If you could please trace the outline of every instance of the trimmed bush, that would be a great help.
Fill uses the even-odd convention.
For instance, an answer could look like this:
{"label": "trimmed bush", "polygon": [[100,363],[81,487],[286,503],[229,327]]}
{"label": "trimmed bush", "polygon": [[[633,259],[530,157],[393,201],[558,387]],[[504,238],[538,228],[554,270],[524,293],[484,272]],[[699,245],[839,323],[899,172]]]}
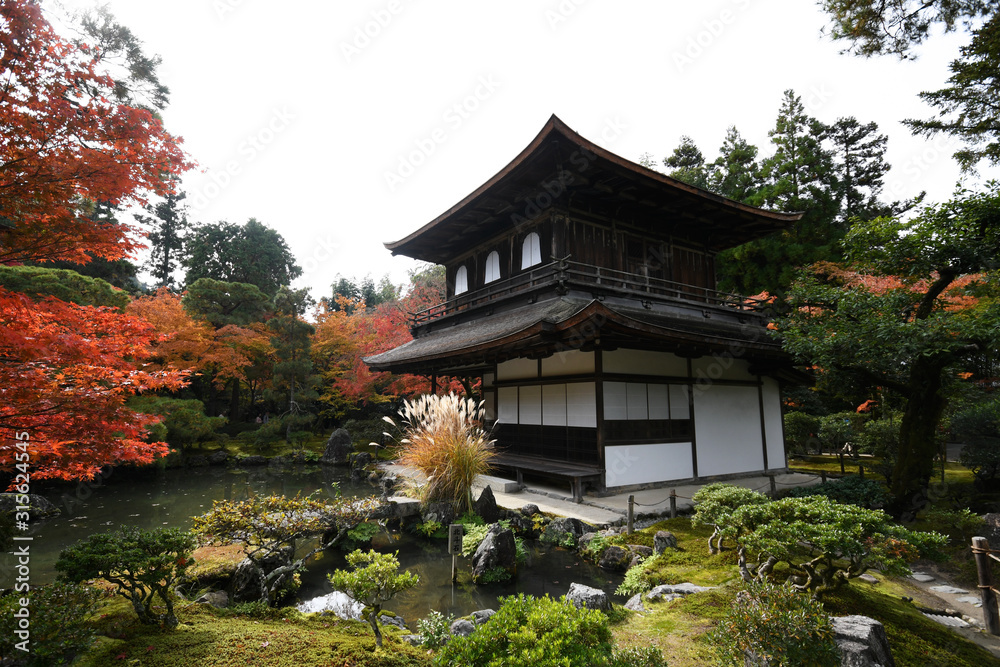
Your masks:
{"label": "trimmed bush", "polygon": [[366,605],[366,612],[375,637],[377,647],[382,647],[382,636],[377,619],[381,612],[383,603],[393,598],[396,594],[417,585],[419,580],[416,574],[410,572],[398,573],[399,564],[395,554],[381,554],[373,550],[366,552],[357,550],[347,555],[347,561],[353,571],[337,570],[328,576],[331,585],[336,589],[346,593],[355,600]]}
{"label": "trimmed bush", "polygon": [[773,666],[836,667],[840,665],[840,656],[833,639],[834,634],[830,620],[821,603],[792,588],[766,583],[749,584],[738,593],[729,612],[708,636],[722,664],[742,667],[749,663],[746,658],[756,659],[758,664]]}
{"label": "trimmed bush", "polygon": [[891,498],[878,482],[852,475],[838,480],[832,480],[816,486],[794,488],[789,492],[789,497],[804,497],[822,495],[842,504],[850,504],[869,509],[881,509],[887,505]]}
{"label": "trimmed bush", "polygon": [[723,539],[723,528],[728,522],[729,518],[736,509],[749,505],[759,505],[769,502],[767,497],[755,491],[742,487],[724,483],[714,483],[703,486],[692,498],[695,505],[695,512],[691,520],[692,526],[712,526],[715,530],[708,540],[709,554],[721,552]]}

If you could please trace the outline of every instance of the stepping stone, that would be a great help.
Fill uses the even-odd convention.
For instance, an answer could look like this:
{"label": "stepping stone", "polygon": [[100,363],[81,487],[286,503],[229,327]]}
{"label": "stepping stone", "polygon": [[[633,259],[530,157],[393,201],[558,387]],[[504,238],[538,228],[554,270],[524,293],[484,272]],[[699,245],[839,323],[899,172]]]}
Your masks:
{"label": "stepping stone", "polygon": [[921,583],[927,583],[935,581],[935,577],[922,573],[911,573],[911,579]]}
{"label": "stepping stone", "polygon": [[924,615],[938,623],[947,627],[958,628],[966,628],[970,627],[968,623],[962,619],[957,617],[942,615],[925,613]]}
{"label": "stepping stone", "polygon": [[967,595],[969,591],[955,587],[947,585],[940,585],[929,588],[931,589],[929,590],[939,593],[957,595]]}
{"label": "stepping stone", "polygon": [[960,602],[973,605],[977,607],[981,607],[982,603],[980,598],[972,595],[957,598],[957,601]]}

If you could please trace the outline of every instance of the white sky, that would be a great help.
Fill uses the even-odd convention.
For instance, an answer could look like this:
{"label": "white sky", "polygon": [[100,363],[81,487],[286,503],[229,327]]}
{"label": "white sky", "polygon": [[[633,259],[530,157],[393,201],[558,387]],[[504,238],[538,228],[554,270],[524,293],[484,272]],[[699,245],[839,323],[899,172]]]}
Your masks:
{"label": "white sky", "polygon": [[161,79],[172,91],[164,122],[201,166],[183,178],[193,219],[201,222],[258,220],[281,232],[306,273],[294,285],[311,287],[314,297],[326,295],[337,273],[352,277],[389,275],[400,283],[416,262],[391,255],[381,244],[407,235],[452,206],[502,168],[526,146],[553,112],[585,137],[630,160],[650,151],[658,160],[671,153],[683,133],[692,136],[709,162],[715,158],[727,127],[732,124],[766,156],[772,152],[768,138],[785,88],[799,92],[810,114],[827,123],[848,115],[877,123],[889,137],[887,197],[905,198],[927,189],[929,201],[947,200],[959,178],[948,139],[913,138],[899,120],[932,115],[916,93],[941,87],[966,34],[937,36],[922,50],[916,63],[888,57],[866,60],[838,53],[843,46],[820,35],[826,20],[814,3],[801,0],[550,0],[490,2],[451,0],[370,0],[354,2],[235,0],[110,0],[111,11],[163,59]]}

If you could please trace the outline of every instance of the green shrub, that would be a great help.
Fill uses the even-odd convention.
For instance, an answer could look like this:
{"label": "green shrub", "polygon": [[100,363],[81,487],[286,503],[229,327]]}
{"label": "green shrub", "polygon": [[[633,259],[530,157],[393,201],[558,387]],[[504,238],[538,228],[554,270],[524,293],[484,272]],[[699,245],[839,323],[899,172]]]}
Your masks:
{"label": "green shrub", "polygon": [[367,552],[357,550],[347,555],[347,562],[354,569],[350,571],[338,570],[327,576],[331,584],[337,590],[345,592],[355,600],[364,604],[368,613],[368,619],[374,634],[377,648],[382,646],[382,636],[377,619],[382,610],[383,603],[392,599],[396,594],[417,585],[419,578],[412,572],[398,573],[399,564],[395,554],[382,554],[371,550]]}
{"label": "green shrub", "polygon": [[477,631],[466,637],[454,637],[435,657],[435,665],[498,667],[504,666],[545,667],[656,667],[664,663],[654,661],[658,652],[646,650],[615,652],[607,617],[599,611],[577,608],[563,599],[555,600],[548,597],[535,598],[521,594],[503,599],[499,610]]}
{"label": "green shrub", "polygon": [[744,666],[748,655],[754,655],[761,663],[774,667],[835,667],[840,665],[840,655],[834,642],[832,625],[821,603],[786,586],[780,586],[769,583],[749,584],[738,593],[730,611],[708,636],[722,664]]}
{"label": "green shrub", "polygon": [[882,418],[866,422],[857,438],[860,451],[875,456],[877,461],[873,466],[870,462],[867,466],[872,466],[875,472],[881,475],[887,483],[891,483],[892,474],[898,454],[899,446],[899,429],[901,422],[901,416],[897,414],[890,414]]}
{"label": "green shrub", "polygon": [[968,546],[973,536],[981,535],[985,524],[983,518],[967,508],[952,510],[934,507],[926,511],[924,517],[931,530],[947,535],[954,543],[963,544]]}
{"label": "green shrub", "polygon": [[[73,583],[99,578],[115,585],[115,593],[130,601],[139,619],[144,623],[153,624],[162,623],[169,627],[178,625],[172,602],[173,588],[193,562],[191,555],[197,542],[191,534],[175,528],[147,531],[131,526],[124,526],[113,533],[95,534],[62,551],[55,565],[63,580]],[[154,614],[151,607],[157,596],[166,608],[166,614]]]}
{"label": "green shrub", "polygon": [[455,621],[455,617],[450,614],[446,616],[435,610],[432,610],[427,617],[418,621],[417,627],[421,640],[421,646],[431,649],[436,649],[446,644],[451,639],[451,624]]}
{"label": "green shrub", "polygon": [[965,443],[960,454],[960,463],[971,470],[980,485],[993,481],[1000,475],[1000,401],[995,400],[971,406],[953,415],[951,419],[951,430],[954,435],[962,439]]}
{"label": "green shrub", "polygon": [[444,527],[440,522],[432,520],[420,523],[414,524],[412,530],[418,534],[428,538],[443,539],[447,537],[447,532]]}
{"label": "green shrub", "polygon": [[163,421],[150,429],[150,439],[168,442],[172,446],[183,447],[214,438],[216,433],[226,422],[225,418],[207,416],[202,402],[193,398],[185,400],[156,396],[142,396],[129,399],[129,407],[141,413],[164,416]]}
{"label": "green shrub", "polygon": [[784,428],[786,441],[789,447],[790,453],[797,454],[807,454],[811,448],[818,449],[819,441],[817,437],[820,425],[820,418],[800,411],[790,411],[784,415]]}
{"label": "green shrub", "polygon": [[852,475],[836,480],[832,480],[815,486],[794,488],[789,492],[789,497],[805,497],[819,495],[825,496],[837,502],[855,505],[869,509],[880,509],[886,506],[891,499],[889,495],[877,481]]}
{"label": "green shrub", "polygon": [[343,549],[349,551],[353,550],[360,545],[365,545],[370,544],[372,539],[382,530],[380,524],[369,522],[363,522],[348,530],[346,538],[339,546]]}
{"label": "green shrub", "polygon": [[[10,660],[10,666],[51,667],[70,663],[74,656],[89,648],[95,633],[86,620],[97,610],[99,595],[97,590],[75,584],[56,583],[40,588],[33,589],[30,593],[12,593],[0,599],[0,617],[4,631],[0,637],[0,654]],[[23,596],[29,598],[29,637],[26,646],[28,652],[20,651],[17,646],[21,639],[14,632],[17,627],[15,613],[21,609],[20,600]]]}
{"label": "green shrub", "polygon": [[623,581],[616,590],[616,594],[630,597],[637,594],[646,592],[652,588],[652,583],[649,578],[648,574],[660,566],[663,555],[655,555],[646,559],[640,564],[628,569],[626,573]]}
{"label": "green shrub", "polygon": [[861,431],[863,423],[868,418],[864,415],[851,411],[831,414],[820,418],[820,426],[818,434],[819,439],[825,449],[840,454],[848,444],[856,444],[856,440]]}

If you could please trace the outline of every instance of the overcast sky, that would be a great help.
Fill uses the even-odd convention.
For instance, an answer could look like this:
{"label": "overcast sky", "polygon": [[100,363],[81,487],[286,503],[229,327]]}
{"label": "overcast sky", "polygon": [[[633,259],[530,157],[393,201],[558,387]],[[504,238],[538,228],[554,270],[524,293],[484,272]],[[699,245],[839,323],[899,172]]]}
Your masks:
{"label": "overcast sky", "polygon": [[899,120],[932,115],[916,93],[941,87],[965,34],[937,36],[909,63],[890,57],[866,60],[838,53],[843,47],[820,34],[827,20],[814,3],[802,0],[507,0],[501,3],[464,0],[377,0],[350,2],[235,0],[110,0],[111,11],[163,59],[161,78],[171,90],[171,104],[163,114],[167,130],[184,138],[184,146],[200,165],[183,179],[194,221],[244,223],[252,216],[283,234],[305,272],[295,286],[309,286],[316,297],[326,294],[337,273],[356,278],[387,274],[402,283],[414,261],[392,256],[381,244],[407,235],[452,206],[502,168],[527,145],[553,113],[590,140],[634,162],[646,151],[662,160],[686,133],[712,161],[728,127],[733,124],[766,155],[772,153],[767,133],[773,126],[784,89],[800,93],[810,114],[827,123],[851,114],[863,122],[876,121],[889,138],[887,189],[894,200],[927,191],[930,202],[948,198],[960,176],[947,139],[913,138]]}

